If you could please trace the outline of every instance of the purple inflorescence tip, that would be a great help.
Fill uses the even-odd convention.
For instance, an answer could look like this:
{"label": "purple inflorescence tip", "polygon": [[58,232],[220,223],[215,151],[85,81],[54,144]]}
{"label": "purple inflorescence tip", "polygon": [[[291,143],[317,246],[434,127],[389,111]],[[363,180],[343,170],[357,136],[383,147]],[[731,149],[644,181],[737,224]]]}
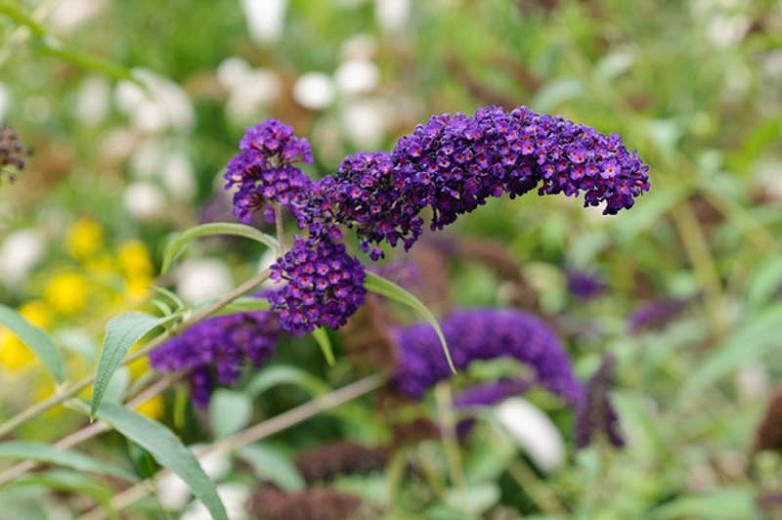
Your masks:
{"label": "purple inflorescence tip", "polygon": [[576,410],[575,429],[575,439],[577,448],[583,448],[589,445],[593,438],[602,432],[613,446],[620,447],[624,446],[625,442],[619,430],[619,420],[618,415],[610,400],[610,392],[613,382],[616,363],[615,357],[611,354],[606,354],[602,359],[599,367],[586,384],[584,395]]}

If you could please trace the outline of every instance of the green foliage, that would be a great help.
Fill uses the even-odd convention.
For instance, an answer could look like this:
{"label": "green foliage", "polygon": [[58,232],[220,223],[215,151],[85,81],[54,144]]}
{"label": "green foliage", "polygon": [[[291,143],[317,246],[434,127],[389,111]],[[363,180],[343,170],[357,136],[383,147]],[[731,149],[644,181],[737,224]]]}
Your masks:
{"label": "green foliage", "polygon": [[29,348],[33,350],[38,357],[50,372],[57,382],[62,382],[64,379],[64,366],[61,354],[54,342],[46,332],[39,328],[31,324],[15,310],[4,305],[0,305],[0,325],[7,327],[23,341]]}

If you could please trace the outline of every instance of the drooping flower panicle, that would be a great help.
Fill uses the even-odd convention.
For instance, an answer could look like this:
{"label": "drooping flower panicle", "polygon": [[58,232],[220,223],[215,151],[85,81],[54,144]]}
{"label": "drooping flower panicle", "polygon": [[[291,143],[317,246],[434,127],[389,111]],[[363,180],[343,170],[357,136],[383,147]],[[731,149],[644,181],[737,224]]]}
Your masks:
{"label": "drooping flower panicle", "polygon": [[[284,206],[291,206],[309,186],[311,179],[293,164],[297,162],[313,163],[310,145],[306,139],[294,136],[292,127],[274,119],[269,119],[263,123],[249,128],[240,142],[240,152],[234,156],[228,164],[224,176],[227,189],[238,187],[233,195],[234,213],[244,222],[250,222],[254,214],[263,208],[269,209],[268,203],[276,202]],[[267,220],[273,221],[273,213],[266,211]]]}
{"label": "drooping flower panicle", "polygon": [[615,357],[611,354],[604,355],[598,368],[586,384],[585,391],[582,399],[577,406],[575,422],[575,439],[577,448],[583,448],[589,445],[596,436],[604,434],[610,443],[617,447],[622,447],[626,443],[619,429],[619,417],[610,399],[610,394],[613,384],[616,362]]}
{"label": "drooping flower panicle", "polygon": [[307,240],[297,237],[294,246],[271,267],[271,278],[278,282],[288,282],[269,296],[272,310],[277,312],[282,329],[294,333],[310,332],[324,324],[336,329],[345,324],[348,318],[363,304],[365,291],[363,284],[366,275],[363,267],[357,259],[347,254],[344,245],[327,239],[318,241]]}
{"label": "drooping flower panicle", "polygon": [[224,385],[231,385],[239,378],[247,360],[255,367],[259,367],[274,354],[280,329],[276,318],[272,313],[265,311],[255,311],[210,318],[198,323],[178,336],[170,339],[149,354],[150,363],[152,367],[161,372],[181,370],[190,370],[189,375],[192,399],[199,406],[207,406],[216,381]]}
{"label": "drooping flower panicle", "polygon": [[[523,311],[511,309],[471,309],[458,311],[440,321],[455,367],[461,370],[466,368],[473,360],[487,360],[505,356],[512,357],[531,367],[536,375],[534,381],[574,406],[581,400],[582,386],[574,376],[568,355],[554,331],[540,319]],[[421,397],[425,391],[440,381],[450,377],[451,373],[437,336],[429,323],[419,323],[397,330],[394,336],[399,353],[394,382],[399,390],[415,398]],[[521,384],[514,384],[520,390]]]}

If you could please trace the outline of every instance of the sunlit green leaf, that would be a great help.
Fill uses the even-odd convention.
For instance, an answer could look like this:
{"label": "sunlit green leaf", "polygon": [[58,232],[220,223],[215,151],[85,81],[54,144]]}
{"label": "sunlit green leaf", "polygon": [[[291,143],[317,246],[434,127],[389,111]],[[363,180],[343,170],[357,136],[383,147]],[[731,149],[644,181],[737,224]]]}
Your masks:
{"label": "sunlit green leaf", "polygon": [[105,474],[131,481],[137,480],[135,476],[115,465],[102,462],[78,451],[57,449],[45,443],[26,441],[8,441],[0,444],[0,459],[28,459],[38,462],[59,465],[77,470]]}
{"label": "sunlit green leaf", "polygon": [[253,468],[255,475],[259,478],[270,482],[287,491],[302,491],[305,486],[304,480],[295,465],[286,458],[269,448],[259,444],[251,444],[237,450],[236,455],[250,464]]}

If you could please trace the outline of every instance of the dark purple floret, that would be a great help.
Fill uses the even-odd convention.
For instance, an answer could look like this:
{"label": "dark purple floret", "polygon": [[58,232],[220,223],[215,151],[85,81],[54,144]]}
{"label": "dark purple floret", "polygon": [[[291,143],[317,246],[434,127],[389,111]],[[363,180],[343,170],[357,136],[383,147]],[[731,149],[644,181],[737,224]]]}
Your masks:
{"label": "dark purple floret", "polygon": [[257,311],[214,317],[200,322],[185,331],[179,336],[170,339],[149,354],[150,365],[161,373],[179,370],[190,370],[189,378],[191,385],[193,401],[200,406],[207,406],[214,384],[231,385],[239,378],[247,360],[255,367],[259,367],[274,354],[279,333],[279,325],[272,313],[264,311]]}
{"label": "dark purple floret", "polygon": [[571,294],[583,300],[589,300],[601,295],[605,289],[605,283],[603,279],[597,275],[589,272],[572,268],[567,268],[565,272],[567,279],[568,288]]}
{"label": "dark purple floret", "polygon": [[611,354],[605,354],[602,359],[599,367],[586,384],[583,398],[577,407],[575,422],[575,440],[577,448],[583,448],[589,445],[596,435],[605,434],[610,443],[618,448],[624,446],[625,442],[619,430],[619,419],[610,399],[610,393],[613,383],[616,361],[615,357]]}
{"label": "dark purple floret", "polygon": [[[569,357],[555,332],[539,318],[519,310],[509,309],[471,309],[455,312],[440,322],[441,327],[446,338],[455,367],[461,370],[466,368],[473,360],[487,360],[505,356],[514,358],[531,367],[535,373],[535,381],[574,406],[582,397],[582,387],[573,374]],[[395,341],[398,351],[398,361],[394,378],[395,384],[399,390],[415,398],[420,398],[424,392],[438,382],[452,375],[435,332],[428,323],[419,323],[395,331]]]}
{"label": "dark purple floret", "polygon": [[7,174],[10,181],[15,180],[15,173],[22,170],[25,166],[24,157],[29,156],[32,152],[20,142],[18,135],[13,129],[0,126],[0,175]]}
{"label": "dark purple floret", "polygon": [[309,332],[326,324],[335,330],[345,324],[348,318],[363,304],[365,291],[363,284],[366,275],[363,267],[357,259],[347,254],[344,245],[327,239],[315,240],[307,240],[297,237],[293,248],[277,261],[271,268],[271,278],[278,282],[287,282],[284,286],[270,295],[271,309],[277,312],[282,328],[293,333]]}
{"label": "dark purple floret", "polygon": [[[293,136],[293,128],[275,119],[269,119],[263,123],[249,128],[240,143],[240,152],[232,158],[228,164],[224,175],[227,189],[238,186],[233,198],[234,204],[234,212],[243,222],[248,223],[252,220],[253,215],[269,203],[275,202],[287,207],[294,204],[311,183],[309,177],[292,164],[298,162],[313,163],[309,142],[305,139]],[[274,214],[266,213],[267,219]]]}
{"label": "dark purple floret", "polygon": [[645,330],[659,329],[663,328],[684,311],[692,304],[694,298],[661,298],[659,299],[647,301],[635,308],[628,320],[629,329],[632,334],[638,334]]}

